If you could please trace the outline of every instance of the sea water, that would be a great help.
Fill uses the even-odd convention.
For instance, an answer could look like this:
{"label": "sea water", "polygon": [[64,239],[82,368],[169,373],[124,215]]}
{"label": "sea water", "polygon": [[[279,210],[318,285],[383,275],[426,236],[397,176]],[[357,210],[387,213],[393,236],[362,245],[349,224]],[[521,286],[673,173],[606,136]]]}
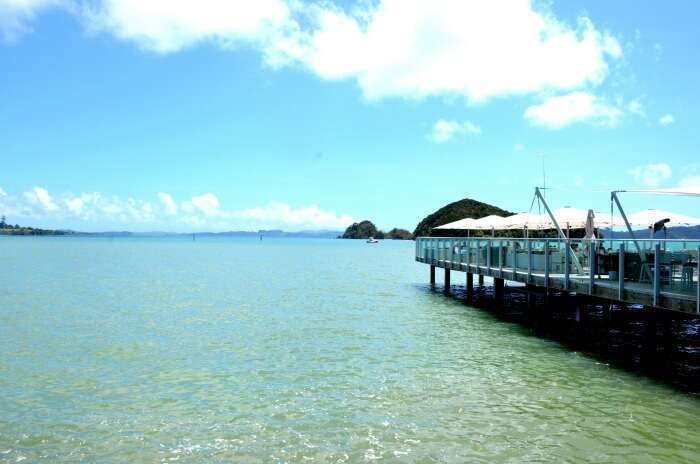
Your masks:
{"label": "sea water", "polygon": [[492,315],[430,289],[427,266],[414,263],[414,243],[393,241],[369,244],[360,241],[296,239],[182,238],[2,237],[0,249],[0,462],[361,462],[377,460],[388,462],[700,462],[700,399],[537,337],[519,325],[496,320]]}

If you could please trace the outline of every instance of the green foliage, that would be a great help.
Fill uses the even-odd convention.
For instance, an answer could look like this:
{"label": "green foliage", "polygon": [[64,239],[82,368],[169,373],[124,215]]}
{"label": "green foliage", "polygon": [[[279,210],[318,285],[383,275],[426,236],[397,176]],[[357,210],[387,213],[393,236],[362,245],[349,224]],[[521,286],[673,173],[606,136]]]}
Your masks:
{"label": "green foliage", "polygon": [[[494,214],[502,216],[512,215],[512,213],[492,205],[480,202],[470,199],[464,199],[449,204],[424,218],[417,226],[414,232],[414,237],[425,236],[431,236],[432,228],[465,218],[472,218],[477,219]],[[454,235],[454,231],[451,235],[449,231],[440,231],[439,235],[444,236]]]}
{"label": "green foliage", "polygon": [[375,225],[371,221],[365,220],[358,223],[354,223],[347,228],[345,232],[340,238],[349,239],[366,239],[370,237],[381,238],[378,235],[378,231]]}
{"label": "green foliage", "polygon": [[70,231],[41,229],[29,227],[20,226],[16,224],[15,225],[7,224],[4,214],[0,219],[0,235],[67,235],[73,233]]}
{"label": "green foliage", "polygon": [[371,221],[365,220],[359,223],[355,223],[348,227],[343,235],[338,238],[355,239],[366,239],[373,236],[376,239],[389,239],[410,240],[414,238],[409,231],[402,229],[394,228],[387,233],[377,229]]}
{"label": "green foliage", "polygon": [[386,235],[386,239],[407,240],[413,240],[413,235],[408,230],[396,228],[392,228]]}

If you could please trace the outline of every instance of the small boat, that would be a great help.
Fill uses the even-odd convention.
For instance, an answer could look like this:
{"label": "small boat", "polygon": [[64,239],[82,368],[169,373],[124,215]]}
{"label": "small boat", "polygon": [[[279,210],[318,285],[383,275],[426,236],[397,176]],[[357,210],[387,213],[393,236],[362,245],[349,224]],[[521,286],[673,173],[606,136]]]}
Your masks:
{"label": "small boat", "polygon": [[367,241],[365,242],[368,243],[379,243],[379,240],[378,240],[373,237],[369,237]]}

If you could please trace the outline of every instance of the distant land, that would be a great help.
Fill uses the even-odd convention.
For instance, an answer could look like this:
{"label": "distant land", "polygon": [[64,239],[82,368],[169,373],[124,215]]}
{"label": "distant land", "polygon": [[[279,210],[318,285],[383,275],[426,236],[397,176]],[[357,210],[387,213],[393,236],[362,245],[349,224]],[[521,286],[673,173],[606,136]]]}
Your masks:
{"label": "distant land", "polygon": [[118,231],[88,232],[69,230],[61,230],[43,229],[24,226],[6,224],[3,220],[0,224],[0,235],[29,236],[79,236],[102,237],[148,237],[189,236],[202,237],[246,237],[281,238],[335,238],[342,232],[337,230],[309,230],[293,232],[278,230],[238,231],[181,233],[156,231],[144,232]]}
{"label": "distant land", "polygon": [[413,235],[408,231],[404,229],[394,228],[388,232],[384,232],[376,228],[376,227],[370,220],[364,220],[358,223],[354,223],[348,227],[344,233],[337,237],[343,239],[366,239],[372,237],[378,239],[411,240],[413,239]]}

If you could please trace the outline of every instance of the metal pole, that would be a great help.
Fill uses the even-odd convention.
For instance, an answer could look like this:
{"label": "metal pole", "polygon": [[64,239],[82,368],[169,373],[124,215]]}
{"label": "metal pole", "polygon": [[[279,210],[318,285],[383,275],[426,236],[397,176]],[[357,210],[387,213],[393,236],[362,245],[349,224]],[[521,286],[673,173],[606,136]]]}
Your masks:
{"label": "metal pole", "polygon": [[527,241],[528,261],[528,275],[527,280],[529,284],[531,282],[532,268],[532,244],[531,246],[532,241],[528,239]]}
{"label": "metal pole", "polygon": [[637,241],[633,231],[619,200],[617,196],[617,192],[613,191],[611,194],[611,199],[615,202],[628,230],[637,250],[642,258],[642,252]]}
{"label": "metal pole", "polygon": [[624,291],[624,280],[625,262],[624,264],[625,258],[625,247],[624,243],[620,243],[619,254],[618,279],[618,297],[620,301],[623,301]]}
{"label": "metal pole", "polygon": [[[567,239],[567,246],[569,237],[562,230],[557,221],[555,217],[551,211],[546,201],[537,186],[535,189],[535,194],[542,202],[545,209],[556,228],[558,233],[561,238]],[[573,251],[570,247],[567,250],[567,254],[570,253],[574,259],[574,262],[579,272],[582,272],[582,268],[578,260]]]}
{"label": "metal pole", "polygon": [[594,243],[592,239],[589,243],[589,294],[593,295],[593,291],[595,276],[595,252]]}
{"label": "metal pole", "polygon": [[656,308],[659,304],[660,286],[660,270],[659,266],[660,260],[660,246],[657,242],[654,247],[654,262],[653,285],[653,304]]}
{"label": "metal pole", "polygon": [[503,278],[502,277],[503,265],[503,240],[499,240],[499,277]]}
{"label": "metal pole", "polygon": [[478,240],[477,239],[476,246],[476,265],[477,271],[480,271],[480,244]]}
{"label": "metal pole", "polygon": [[544,269],[545,279],[544,283],[546,288],[550,287],[549,286],[549,245],[548,240],[545,240],[544,257]]}
{"label": "metal pole", "polygon": [[569,289],[569,279],[570,269],[569,271],[570,263],[570,257],[568,251],[570,248],[570,244],[568,239],[566,239],[565,242],[567,251],[565,254],[565,270],[564,285],[564,289],[568,291]]}
{"label": "metal pole", "polygon": [[700,244],[698,247],[698,255],[696,259],[697,266],[696,269],[696,278],[697,282],[696,295],[696,313],[700,315]]}
{"label": "metal pole", "polygon": [[488,272],[490,275],[491,271],[491,252],[492,248],[491,246],[492,240],[488,240],[487,251],[487,264]]}
{"label": "metal pole", "polygon": [[468,236],[467,239],[467,272],[469,272],[470,271],[469,264],[471,262],[472,252],[471,245],[472,245],[471,241]]}

